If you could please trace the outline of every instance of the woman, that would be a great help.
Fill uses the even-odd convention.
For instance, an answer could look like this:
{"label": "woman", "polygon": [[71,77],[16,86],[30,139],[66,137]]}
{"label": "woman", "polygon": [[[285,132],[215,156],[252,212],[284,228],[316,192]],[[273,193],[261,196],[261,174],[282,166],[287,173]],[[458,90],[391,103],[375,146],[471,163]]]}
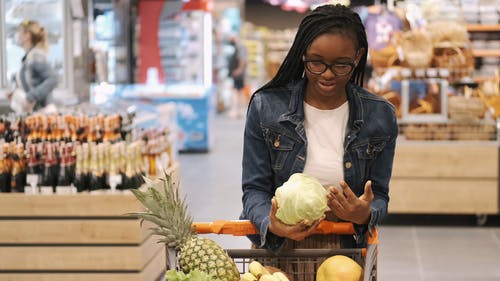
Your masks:
{"label": "woman", "polygon": [[15,77],[15,86],[16,90],[9,96],[13,109],[18,113],[30,112],[45,107],[49,100],[52,92],[57,84],[57,76],[47,60],[48,42],[48,36],[47,32],[38,22],[30,20],[24,20],[18,27],[15,39],[17,44],[25,50],[25,54],[22,59],[22,65]]}
{"label": "woman", "polygon": [[[339,5],[325,5],[317,8],[302,20],[293,43],[275,77],[254,94],[248,109],[244,137],[243,168],[243,210],[241,218],[250,219],[261,234],[249,237],[257,247],[264,247],[276,252],[285,247],[339,247],[358,247],[365,246],[367,230],[373,229],[387,215],[388,190],[398,129],[394,107],[388,102],[362,88],[363,76],[366,63],[368,46],[364,27],[358,15],[347,7]],[[308,227],[306,222],[288,226],[275,217],[277,206],[273,198],[275,189],[283,184],[292,174],[302,172],[318,178],[328,191],[328,205],[330,210],[326,215],[327,219],[349,221],[355,225],[356,233],[353,237],[341,237],[339,242],[337,235],[312,235],[319,221]]]}

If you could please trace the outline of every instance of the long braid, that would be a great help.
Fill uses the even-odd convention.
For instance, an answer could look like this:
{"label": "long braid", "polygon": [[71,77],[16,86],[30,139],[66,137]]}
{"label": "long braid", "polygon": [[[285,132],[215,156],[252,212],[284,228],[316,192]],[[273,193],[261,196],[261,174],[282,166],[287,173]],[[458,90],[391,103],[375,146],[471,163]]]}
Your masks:
{"label": "long braid", "polygon": [[299,80],[302,76],[304,72],[304,67],[302,58],[310,44],[319,36],[326,33],[341,34],[352,38],[356,45],[358,50],[363,49],[364,52],[358,64],[352,74],[350,81],[358,85],[363,86],[364,70],[366,65],[368,45],[365,29],[359,16],[349,8],[339,4],[335,5],[324,5],[317,8],[307,15],[301,22],[292,45],[286,56],[273,79],[256,91],[258,91],[269,88],[282,87],[292,81]]}

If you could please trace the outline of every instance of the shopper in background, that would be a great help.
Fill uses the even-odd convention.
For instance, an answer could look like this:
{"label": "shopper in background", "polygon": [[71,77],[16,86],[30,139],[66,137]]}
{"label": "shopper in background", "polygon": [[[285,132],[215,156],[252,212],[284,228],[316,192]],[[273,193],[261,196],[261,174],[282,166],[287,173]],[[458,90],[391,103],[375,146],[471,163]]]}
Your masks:
{"label": "shopper in background", "polygon": [[235,49],[229,60],[228,67],[229,75],[233,81],[233,90],[231,102],[230,117],[241,117],[243,116],[247,106],[247,98],[244,92],[245,86],[246,55],[246,49],[241,43],[237,36],[232,36],[230,40],[230,45]]}
{"label": "shopper in background", "polygon": [[[300,24],[292,46],[273,79],[255,92],[249,104],[244,135],[243,170],[243,206],[242,219],[250,219],[261,234],[249,237],[256,246],[278,251],[284,247],[340,247],[361,247],[366,245],[366,232],[374,228],[387,215],[389,184],[398,129],[394,107],[384,99],[362,88],[368,48],[365,29],[358,15],[349,8],[339,5],[325,5],[317,8],[304,18]],[[326,214],[326,219],[353,222],[357,235],[347,237],[334,235],[322,235],[312,234],[320,221],[314,222],[311,227],[305,222],[294,225],[287,225],[276,219],[276,202],[273,198],[276,188],[282,185],[292,174],[302,172],[318,178],[328,191],[328,205],[330,209]]]}
{"label": "shopper in background", "polygon": [[47,57],[48,45],[48,33],[38,22],[30,20],[26,20],[19,24],[15,37],[16,43],[25,50],[25,54],[22,59],[22,64],[20,68],[13,79],[14,85],[14,90],[8,95],[12,109],[18,113],[25,113],[40,109],[46,106],[50,99],[52,92],[57,85],[57,77],[55,72],[49,63]]}

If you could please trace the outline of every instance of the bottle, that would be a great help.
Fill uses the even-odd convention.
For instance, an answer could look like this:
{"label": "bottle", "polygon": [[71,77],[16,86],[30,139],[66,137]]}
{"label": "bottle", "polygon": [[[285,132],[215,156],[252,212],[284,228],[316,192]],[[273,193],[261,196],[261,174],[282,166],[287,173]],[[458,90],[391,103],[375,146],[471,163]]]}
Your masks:
{"label": "bottle", "polygon": [[132,144],[125,147],[127,153],[123,155],[126,160],[125,169],[123,181],[123,188],[126,189],[131,189],[136,188],[137,183],[136,181],[136,177],[135,175],[136,173],[134,165],[134,156]]}
{"label": "bottle", "polygon": [[75,147],[76,162],[75,169],[75,174],[73,183],[77,190],[77,192],[83,192],[88,190],[88,185],[86,180],[87,178],[87,174],[85,168],[85,157],[84,153],[83,146],[79,144],[78,143]]}
{"label": "bottle", "polygon": [[122,190],[127,189],[126,182],[126,170],[127,166],[126,149],[125,142],[123,141],[119,141],[121,142],[116,143],[118,156],[118,163],[118,170],[121,177],[121,182],[117,187],[118,190]]}
{"label": "bottle", "polygon": [[60,146],[60,163],[58,171],[57,182],[57,189],[56,189],[58,193],[72,193],[70,170],[69,172],[68,154],[67,147],[65,143],[61,143]]}
{"label": "bottle", "polygon": [[9,170],[9,165],[7,157],[8,149],[6,152],[5,147],[5,145],[9,145],[4,143],[0,148],[1,148],[0,155],[0,191],[4,193],[9,192],[11,192],[11,188],[10,186],[11,182],[10,178],[11,174]]}
{"label": "bottle", "polygon": [[21,143],[17,144],[12,142],[11,149],[12,160],[11,181],[11,192],[20,192],[24,193],[26,175],[24,167],[24,161],[23,157],[24,151],[23,144]]}
{"label": "bottle", "polygon": [[75,177],[76,161],[75,157],[74,146],[75,144],[72,142],[68,142],[66,143],[67,161],[67,165],[70,182],[73,183]]}
{"label": "bottle", "polygon": [[57,173],[53,173],[57,167],[57,158],[55,152],[53,143],[45,142],[44,145],[44,164],[43,171],[41,175],[40,190],[42,194],[51,194],[55,193],[57,184]]}
{"label": "bottle", "polygon": [[108,143],[101,143],[97,146],[98,150],[98,173],[99,177],[98,179],[100,182],[100,186],[102,186],[102,189],[109,190],[110,188],[109,184],[108,183],[108,171],[109,163],[108,156],[109,148]]}
{"label": "bottle", "polygon": [[103,184],[102,179],[102,173],[99,166],[99,154],[97,145],[95,143],[91,143],[89,147],[90,152],[89,169],[89,176],[90,174],[89,183],[89,188],[90,192],[100,191],[106,188]]}
{"label": "bottle", "polygon": [[37,188],[39,184],[40,179],[40,175],[38,172],[38,165],[37,144],[32,143],[28,142],[26,146],[26,150],[28,151],[26,162],[27,162],[26,172],[26,176],[27,182],[25,188],[32,188],[31,193],[34,194],[38,193],[38,189]]}
{"label": "bottle", "polygon": [[146,175],[145,167],[143,159],[142,150],[141,145],[142,147],[142,142],[137,142],[133,144],[134,152],[134,159],[135,179],[135,188],[139,188],[144,182],[144,178]]}
{"label": "bottle", "polygon": [[108,184],[110,187],[112,192],[116,190],[118,190],[122,189],[122,175],[120,174],[119,165],[120,164],[119,145],[117,142],[116,144],[110,145],[109,148],[109,156],[108,160],[109,164],[108,175]]}

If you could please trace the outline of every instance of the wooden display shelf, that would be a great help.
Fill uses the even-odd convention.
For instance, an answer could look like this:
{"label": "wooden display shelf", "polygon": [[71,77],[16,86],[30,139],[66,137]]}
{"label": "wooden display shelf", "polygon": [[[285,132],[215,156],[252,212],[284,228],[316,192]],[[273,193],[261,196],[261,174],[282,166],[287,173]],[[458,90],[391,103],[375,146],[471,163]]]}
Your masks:
{"label": "wooden display shelf", "polygon": [[27,195],[19,193],[8,193],[0,194],[0,217],[55,217],[59,216],[70,217],[113,217],[122,216],[132,209],[136,209],[140,208],[140,204],[130,192],[119,194],[90,194],[52,195]]}
{"label": "wooden display shelf", "polygon": [[[166,269],[166,253],[164,245],[157,242],[159,237],[151,234],[150,228],[153,224],[145,222],[141,225],[140,220],[126,215],[128,213],[143,210],[142,206],[131,192],[117,194],[34,195],[14,194],[0,194],[0,280],[60,281],[65,280],[81,281],[86,280],[155,281],[162,277]],[[168,171],[172,173],[174,181],[178,183],[178,164],[174,164]]]}
{"label": "wooden display shelf", "polygon": [[499,187],[498,182],[499,160],[499,150],[498,143],[493,141],[398,141],[393,167],[393,173],[390,185],[389,213],[412,214],[499,214]]}
{"label": "wooden display shelf", "polygon": [[144,242],[136,244],[126,245],[69,245],[59,244],[19,246],[18,244],[8,245],[2,245],[0,253],[0,272],[5,270],[14,271],[64,271],[69,272],[92,271],[134,271],[139,272],[160,252],[164,251],[164,246],[157,242],[157,237],[150,235]]}
{"label": "wooden display shelf", "polygon": [[500,49],[483,50],[475,49],[477,50],[473,50],[473,56],[476,57],[500,57]]}
{"label": "wooden display shelf", "polygon": [[470,32],[500,32],[500,24],[484,24],[486,25],[480,24],[470,24],[468,25],[467,26],[467,30]]}

